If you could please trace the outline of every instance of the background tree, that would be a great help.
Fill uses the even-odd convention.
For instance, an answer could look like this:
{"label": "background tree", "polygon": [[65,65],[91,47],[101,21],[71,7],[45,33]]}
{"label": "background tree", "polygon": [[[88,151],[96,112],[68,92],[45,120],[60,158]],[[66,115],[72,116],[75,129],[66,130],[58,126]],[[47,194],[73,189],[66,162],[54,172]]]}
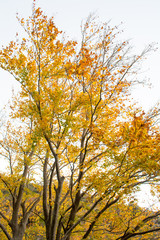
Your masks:
{"label": "background tree", "polygon": [[[36,160],[35,155],[35,146],[32,140],[28,141],[31,133],[27,134],[18,127],[15,130],[8,122],[7,127],[7,132],[1,134],[1,138],[3,135],[3,139],[0,140],[0,155],[8,161],[8,169],[7,173],[0,174],[1,186],[1,194],[0,203],[1,207],[0,216],[0,226],[5,235],[9,240],[14,239],[18,240],[22,240],[27,226],[29,217],[40,199],[40,186],[36,186],[34,182],[33,172],[31,170],[33,167]],[[2,131],[4,131],[4,125]]]}
{"label": "background tree", "polygon": [[[36,145],[37,149],[36,155],[39,160],[37,164],[41,164],[43,175],[43,211],[47,240],[67,240],[79,237],[73,232],[81,232],[81,239],[89,239],[99,221],[106,213],[129,195],[137,190],[137,187],[143,184],[157,183],[159,179],[159,159],[160,132],[155,120],[159,112],[158,108],[147,114],[140,110],[135,109],[129,102],[129,92],[131,87],[140,81],[135,80],[139,64],[143,57],[152,50],[152,46],[147,47],[139,56],[130,54],[131,49],[128,42],[119,42],[118,37],[119,32],[116,27],[111,29],[108,24],[97,24],[95,18],[90,16],[81,27],[82,38],[80,43],[66,39],[54,24],[53,18],[48,19],[38,7],[33,6],[33,15],[27,20],[17,18],[26,32],[26,37],[21,41],[11,42],[9,46],[0,51],[0,67],[9,72],[22,85],[18,96],[13,99],[11,118],[21,120],[21,126],[27,133],[31,132],[30,137],[20,136],[31,148]],[[126,228],[120,237],[125,236]],[[28,129],[24,128],[27,123]],[[32,153],[32,150],[26,152]]]}
{"label": "background tree", "polygon": [[[148,209],[140,207],[134,203],[133,205],[131,200],[130,203],[126,204],[126,202],[120,201],[118,203],[113,206],[107,211],[105,213],[99,220],[95,225],[95,227],[92,232],[89,239],[107,239],[111,240],[126,239],[130,239],[132,238],[136,240],[143,239],[158,239],[159,237],[159,227],[160,229],[159,220],[159,211],[152,211]],[[133,199],[133,196],[131,196],[130,199]],[[81,237],[78,238],[81,239]]]}

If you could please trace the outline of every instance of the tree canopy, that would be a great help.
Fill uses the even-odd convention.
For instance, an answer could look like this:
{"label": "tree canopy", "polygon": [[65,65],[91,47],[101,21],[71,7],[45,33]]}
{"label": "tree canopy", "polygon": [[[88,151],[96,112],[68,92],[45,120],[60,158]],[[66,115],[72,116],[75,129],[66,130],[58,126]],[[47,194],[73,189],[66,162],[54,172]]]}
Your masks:
{"label": "tree canopy", "polygon": [[139,65],[143,59],[153,48],[149,46],[138,55],[132,54],[129,41],[120,41],[118,36],[119,32],[118,28],[98,23],[94,16],[89,16],[81,27],[82,39],[78,42],[68,39],[55,25],[53,17],[49,18],[34,3],[32,16],[25,20],[17,17],[19,22],[25,31],[25,37],[12,42],[0,51],[0,67],[11,74],[21,87],[19,93],[13,97],[10,107],[10,115],[6,125],[2,127],[0,142],[0,153],[4,160],[9,162],[7,173],[0,173],[1,194],[0,199],[0,226],[3,239],[13,240],[32,239],[62,240],[102,239],[123,240],[132,238],[137,239],[145,239],[150,236],[154,239],[160,230],[158,219],[160,212],[141,208],[137,204],[134,194],[143,184],[149,184],[159,194],[160,160],[160,129],[157,121],[160,109],[156,107],[147,113],[135,107],[130,98],[130,90],[132,86],[141,82],[135,78]]}

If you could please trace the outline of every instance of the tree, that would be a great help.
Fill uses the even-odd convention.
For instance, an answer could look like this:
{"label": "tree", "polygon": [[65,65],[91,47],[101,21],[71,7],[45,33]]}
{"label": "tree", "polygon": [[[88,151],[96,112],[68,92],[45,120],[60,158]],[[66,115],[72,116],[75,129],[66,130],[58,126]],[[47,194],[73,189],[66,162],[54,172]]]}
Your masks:
{"label": "tree", "polygon": [[[42,170],[43,186],[43,215],[46,231],[46,240],[89,239],[98,224],[114,206],[124,200],[143,184],[155,184],[159,181],[160,147],[160,130],[156,120],[160,110],[156,108],[146,114],[141,110],[136,109],[129,102],[129,91],[131,87],[139,82],[134,77],[137,73],[139,64],[145,55],[152,50],[152,46],[147,47],[140,55],[132,55],[128,41],[121,42],[117,40],[119,32],[116,27],[111,29],[107,24],[97,24],[94,16],[89,16],[82,28],[82,39],[80,43],[66,39],[54,24],[53,18],[48,19],[39,8],[34,5],[32,16],[27,20],[17,18],[26,32],[26,38],[15,42],[11,42],[8,47],[4,48],[0,51],[0,67],[8,72],[20,83],[21,89],[17,97],[13,98],[11,119],[18,119],[21,128],[25,131],[26,135],[19,134],[29,148],[28,154],[32,153],[32,148],[36,148],[34,154],[39,162],[30,159],[30,164],[40,164]],[[125,228],[123,233],[116,239],[125,239],[127,232]],[[100,233],[95,239],[101,239]],[[150,232],[155,231],[154,225]],[[142,235],[146,233],[143,230]]]}
{"label": "tree", "polygon": [[159,211],[154,211],[154,212],[148,209],[139,207],[138,205],[131,203],[127,204],[122,201],[120,201],[111,207],[99,221],[96,225],[91,235],[93,239],[100,239],[119,240],[130,239],[132,238],[137,240],[141,239],[158,239],[159,237],[159,231],[160,227],[159,222]]}
{"label": "tree", "polygon": [[[31,170],[36,160],[35,155],[35,146],[33,146],[31,139],[28,143],[29,134],[25,134],[20,128],[14,129],[12,126],[11,132],[9,128],[11,127],[8,123],[7,127],[7,131],[4,136],[0,142],[1,150],[0,155],[4,158],[8,160],[9,171],[6,173],[0,174],[1,186],[1,196],[0,201],[1,209],[0,213],[1,219],[0,226],[6,236],[8,240],[14,239],[18,240],[23,238],[28,222],[29,217],[31,216],[32,212],[39,201],[41,192],[40,186],[36,186]],[[4,126],[3,129],[4,132]]]}

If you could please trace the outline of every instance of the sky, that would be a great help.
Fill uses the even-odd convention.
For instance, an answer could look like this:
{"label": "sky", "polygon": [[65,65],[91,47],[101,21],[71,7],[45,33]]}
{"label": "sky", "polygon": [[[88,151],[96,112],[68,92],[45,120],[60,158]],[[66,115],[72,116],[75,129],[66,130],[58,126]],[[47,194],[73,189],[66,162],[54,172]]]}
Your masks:
{"label": "sky", "polygon": [[[37,6],[41,7],[44,12],[49,16],[54,16],[56,25],[62,30],[65,31],[68,36],[75,40],[80,39],[80,29],[81,21],[87,17],[90,13],[94,13],[98,16],[100,21],[105,22],[110,21],[111,26],[122,24],[120,28],[124,30],[122,36],[122,40],[126,40],[130,39],[131,44],[134,48],[136,53],[140,53],[148,44],[157,43],[158,51],[150,53],[147,60],[143,63],[143,67],[141,71],[140,78],[149,79],[152,84],[152,88],[144,87],[140,86],[133,90],[132,94],[135,100],[141,106],[147,111],[159,101],[160,101],[160,13],[159,15],[160,7],[160,0],[37,0]],[[9,41],[14,40],[17,32],[23,35],[23,32],[16,18],[16,13],[18,12],[20,16],[25,18],[32,14],[32,0],[0,0],[0,46],[9,44]],[[0,110],[7,102],[11,96],[13,88],[17,89],[18,86],[10,75],[2,70],[0,70]]]}
{"label": "sky", "polygon": [[[56,25],[65,32],[70,37],[75,40],[80,39],[80,29],[81,21],[85,19],[90,13],[94,13],[98,16],[100,21],[105,22],[110,21],[111,26],[122,24],[120,28],[124,30],[123,34],[121,36],[124,41],[130,39],[131,44],[134,48],[136,53],[140,53],[149,43],[157,43],[158,51],[150,53],[147,60],[143,63],[143,67],[139,76],[142,79],[149,79],[152,84],[152,88],[144,87],[140,86],[133,90],[132,94],[134,98],[146,111],[153,106],[160,100],[160,92],[159,94],[160,85],[160,16],[159,12],[160,8],[160,0],[84,0],[37,0],[37,6],[40,6],[45,13],[49,16],[54,16]],[[5,45],[10,41],[15,39],[16,32],[23,34],[23,32],[16,18],[16,13],[25,18],[32,14],[32,0],[1,0],[0,17],[0,46]],[[1,70],[0,71],[0,109],[6,104],[12,93],[12,88],[17,88],[17,85],[9,74]]]}

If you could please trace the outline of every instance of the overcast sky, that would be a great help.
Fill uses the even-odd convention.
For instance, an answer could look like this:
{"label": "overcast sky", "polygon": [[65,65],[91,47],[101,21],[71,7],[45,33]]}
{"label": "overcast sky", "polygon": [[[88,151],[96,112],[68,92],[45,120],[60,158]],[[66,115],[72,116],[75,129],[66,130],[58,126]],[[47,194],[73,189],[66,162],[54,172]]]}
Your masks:
{"label": "overcast sky", "polygon": [[[80,26],[82,19],[86,18],[91,12],[95,12],[97,16],[99,16],[100,21],[105,22],[110,21],[111,26],[118,25],[123,22],[121,27],[124,31],[121,38],[126,40],[131,39],[131,43],[135,48],[136,52],[143,50],[148,43],[156,42],[159,48],[156,53],[150,54],[147,61],[143,65],[143,74],[140,75],[141,78],[149,78],[153,85],[152,89],[140,87],[134,91],[133,95],[135,98],[146,110],[152,106],[158,101],[160,100],[160,13],[160,0],[37,0],[37,6],[40,6],[48,16],[54,15],[56,24],[59,28],[66,32],[66,34],[74,39],[78,39],[80,36]],[[0,15],[0,46],[4,45],[5,46],[9,41],[14,39],[16,32],[23,32],[16,19],[16,13],[25,18],[31,14],[32,10],[32,0],[1,0]],[[14,85],[14,81],[8,73],[4,73],[4,71],[0,70],[0,109],[7,101],[11,95],[11,90]]]}

